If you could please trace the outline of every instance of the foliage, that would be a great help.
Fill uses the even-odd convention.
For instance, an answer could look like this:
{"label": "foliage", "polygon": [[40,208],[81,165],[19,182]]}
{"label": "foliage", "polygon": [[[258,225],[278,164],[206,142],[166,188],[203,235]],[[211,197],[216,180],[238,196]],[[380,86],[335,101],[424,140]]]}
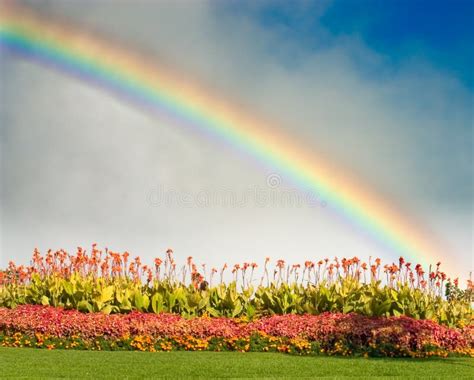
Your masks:
{"label": "foliage", "polygon": [[[398,316],[403,315],[419,319],[430,319],[446,325],[462,327],[471,324],[473,319],[472,300],[472,282],[468,281],[468,290],[462,291],[458,286],[457,279],[451,281],[439,270],[440,262],[426,277],[421,265],[413,266],[400,258],[398,265],[394,264],[382,266],[379,258],[367,264],[356,258],[331,261],[327,259],[316,262],[307,261],[302,265],[288,265],[282,260],[278,260],[274,269],[268,269],[269,258],[265,262],[259,282],[254,278],[256,263],[235,264],[232,269],[232,281],[226,283],[223,279],[227,264],[219,271],[213,268],[206,275],[206,266],[202,264],[200,272],[190,256],[179,273],[170,249],[163,260],[155,259],[153,268],[142,264],[139,257],[129,261],[129,252],[121,254],[107,250],[101,251],[94,244],[90,254],[79,247],[74,256],[62,250],[54,252],[50,251],[43,257],[37,249],[34,253],[31,266],[16,266],[12,261],[6,270],[0,272],[0,306],[12,308],[24,304],[40,304],[79,310],[84,312],[125,313],[136,311],[159,313],[174,313],[187,317],[207,315],[215,317],[240,317],[250,319],[272,314],[319,314],[325,312],[356,313],[367,316]],[[212,283],[220,271],[220,282]],[[446,285],[446,298],[441,292]]]}
{"label": "foliage", "polygon": [[160,314],[133,312],[128,314],[83,313],[73,310],[43,306],[26,305],[12,309],[0,308],[0,344],[9,347],[26,347],[101,350],[123,350],[156,351],[186,350],[191,351],[263,351],[308,354],[383,356],[405,356],[416,357],[439,356],[444,357],[450,354],[474,356],[474,327],[470,326],[463,329],[449,328],[427,320],[417,320],[406,317],[368,317],[356,314],[328,313],[317,315],[277,315],[250,321],[232,318],[220,318],[198,317],[187,319],[175,314]]}

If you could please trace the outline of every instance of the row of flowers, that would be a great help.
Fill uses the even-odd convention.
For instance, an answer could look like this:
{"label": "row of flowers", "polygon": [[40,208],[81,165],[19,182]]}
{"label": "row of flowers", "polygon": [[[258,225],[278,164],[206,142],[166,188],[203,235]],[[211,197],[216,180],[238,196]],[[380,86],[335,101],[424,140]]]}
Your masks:
{"label": "row of flowers", "polygon": [[[254,276],[259,265],[254,262],[238,263],[231,266],[224,264],[222,268],[207,268],[205,264],[198,265],[189,255],[184,266],[178,267],[171,248],[167,250],[164,258],[155,258],[152,265],[143,264],[140,257],[131,258],[129,252],[114,252],[106,248],[102,250],[94,243],[90,252],[78,246],[74,255],[62,249],[56,251],[48,250],[44,256],[35,248],[30,265],[16,265],[12,260],[4,271],[0,270],[0,284],[24,284],[30,282],[32,274],[36,273],[43,277],[54,274],[63,278],[68,278],[75,273],[85,277],[90,276],[97,278],[126,278],[149,284],[155,280],[161,281],[168,280],[185,284],[190,283],[198,289],[204,282],[206,287],[218,283],[222,284],[226,270],[230,270],[235,282],[239,282],[246,288],[258,280]],[[440,271],[441,261],[434,267],[430,265],[427,274],[421,264],[413,264],[400,257],[397,263],[387,263],[383,265],[380,258],[369,258],[367,263],[357,257],[347,258],[326,258],[315,261],[308,260],[301,264],[290,264],[281,259],[277,260],[274,266],[270,266],[270,258],[267,256],[263,265],[263,272],[258,282],[261,285],[273,283],[309,283],[334,282],[341,278],[352,277],[364,283],[384,280],[389,286],[396,287],[399,283],[407,284],[413,288],[427,289],[434,293],[442,295],[444,284],[451,281],[444,272]],[[473,282],[470,278],[467,284],[469,289],[473,289]],[[457,288],[460,281],[456,277],[452,282]]]}
{"label": "row of flowers", "polygon": [[127,314],[106,315],[102,313],[84,313],[60,308],[26,305],[14,309],[0,308],[0,345],[11,347],[27,347],[102,350],[129,350],[152,351],[187,350],[234,351],[271,351],[304,354],[425,357],[429,356],[468,355],[474,358],[474,325],[461,329],[449,328],[428,320],[417,320],[406,317],[368,317],[357,314],[327,313],[316,315],[277,315],[250,321],[233,318],[210,318],[205,316],[187,319],[175,314],[155,314],[134,312]]}

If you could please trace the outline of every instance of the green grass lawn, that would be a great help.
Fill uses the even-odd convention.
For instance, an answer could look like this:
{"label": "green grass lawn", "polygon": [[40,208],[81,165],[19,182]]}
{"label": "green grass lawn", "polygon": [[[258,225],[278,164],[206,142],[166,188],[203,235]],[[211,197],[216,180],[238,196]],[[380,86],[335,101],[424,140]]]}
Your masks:
{"label": "green grass lawn", "polygon": [[0,348],[0,377],[5,378],[66,378],[76,377],[99,378],[149,378],[154,377],[183,378],[229,378],[233,377],[248,378],[304,378],[319,377],[334,378],[351,377],[366,378],[382,377],[415,378],[474,379],[474,359],[464,358],[434,359],[376,359],[296,356],[272,353],[161,352],[157,353],[129,352],[103,352],[29,349],[25,348]]}

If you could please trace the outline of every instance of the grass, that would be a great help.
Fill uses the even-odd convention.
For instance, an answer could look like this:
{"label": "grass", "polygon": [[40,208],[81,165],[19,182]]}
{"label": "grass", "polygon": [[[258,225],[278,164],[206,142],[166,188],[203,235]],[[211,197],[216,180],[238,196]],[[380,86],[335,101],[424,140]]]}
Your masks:
{"label": "grass", "polygon": [[179,378],[297,378],[341,378],[345,377],[358,378],[409,378],[470,379],[474,378],[474,359],[464,358],[434,359],[378,359],[296,356],[275,353],[195,352],[172,352],[150,353],[122,351],[118,352],[69,351],[63,350],[50,351],[37,349],[19,348],[0,348],[0,378],[121,378],[154,378],[158,377]]}

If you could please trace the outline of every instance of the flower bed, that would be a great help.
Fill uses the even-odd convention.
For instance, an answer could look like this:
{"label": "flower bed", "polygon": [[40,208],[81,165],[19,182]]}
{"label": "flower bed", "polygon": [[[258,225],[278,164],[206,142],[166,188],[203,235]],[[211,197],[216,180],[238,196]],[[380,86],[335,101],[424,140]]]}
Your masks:
{"label": "flower bed", "polygon": [[158,314],[134,312],[127,314],[82,313],[74,310],[35,305],[24,305],[12,309],[0,307],[0,342],[1,346],[103,350],[137,350],[146,351],[201,350],[275,351],[304,354],[425,357],[430,356],[467,355],[474,356],[474,327],[470,325],[462,329],[445,327],[429,320],[417,320],[407,317],[368,317],[357,314],[325,313],[318,315],[277,315],[250,321],[232,318],[211,318],[206,316],[187,319],[175,314]]}
{"label": "flower bed", "polygon": [[[131,258],[128,252],[120,253],[99,249],[94,243],[90,253],[79,246],[75,255],[62,250],[56,251],[49,250],[44,256],[35,249],[30,265],[17,265],[12,261],[0,274],[0,307],[14,308],[18,305],[32,304],[67,308],[87,312],[101,312],[105,314],[126,313],[133,311],[156,313],[174,313],[186,317],[209,315],[215,317],[235,317],[252,319],[275,314],[319,314],[326,312],[356,313],[370,317],[407,316],[412,318],[433,320],[449,327],[462,328],[473,323],[474,311],[470,304],[474,299],[474,284],[469,279],[464,290],[460,288],[458,279],[451,280],[440,268],[441,263],[429,267],[426,273],[421,264],[413,265],[400,257],[397,263],[383,265],[379,258],[365,262],[357,258],[328,258],[291,265],[280,259],[273,265],[267,257],[259,272],[257,263],[234,264],[231,268],[225,264],[220,270],[196,264],[190,256],[181,267],[174,259],[173,252],[170,248],[163,259],[155,258],[152,266],[143,264],[140,257]],[[224,281],[226,271],[231,269],[232,281]]]}

